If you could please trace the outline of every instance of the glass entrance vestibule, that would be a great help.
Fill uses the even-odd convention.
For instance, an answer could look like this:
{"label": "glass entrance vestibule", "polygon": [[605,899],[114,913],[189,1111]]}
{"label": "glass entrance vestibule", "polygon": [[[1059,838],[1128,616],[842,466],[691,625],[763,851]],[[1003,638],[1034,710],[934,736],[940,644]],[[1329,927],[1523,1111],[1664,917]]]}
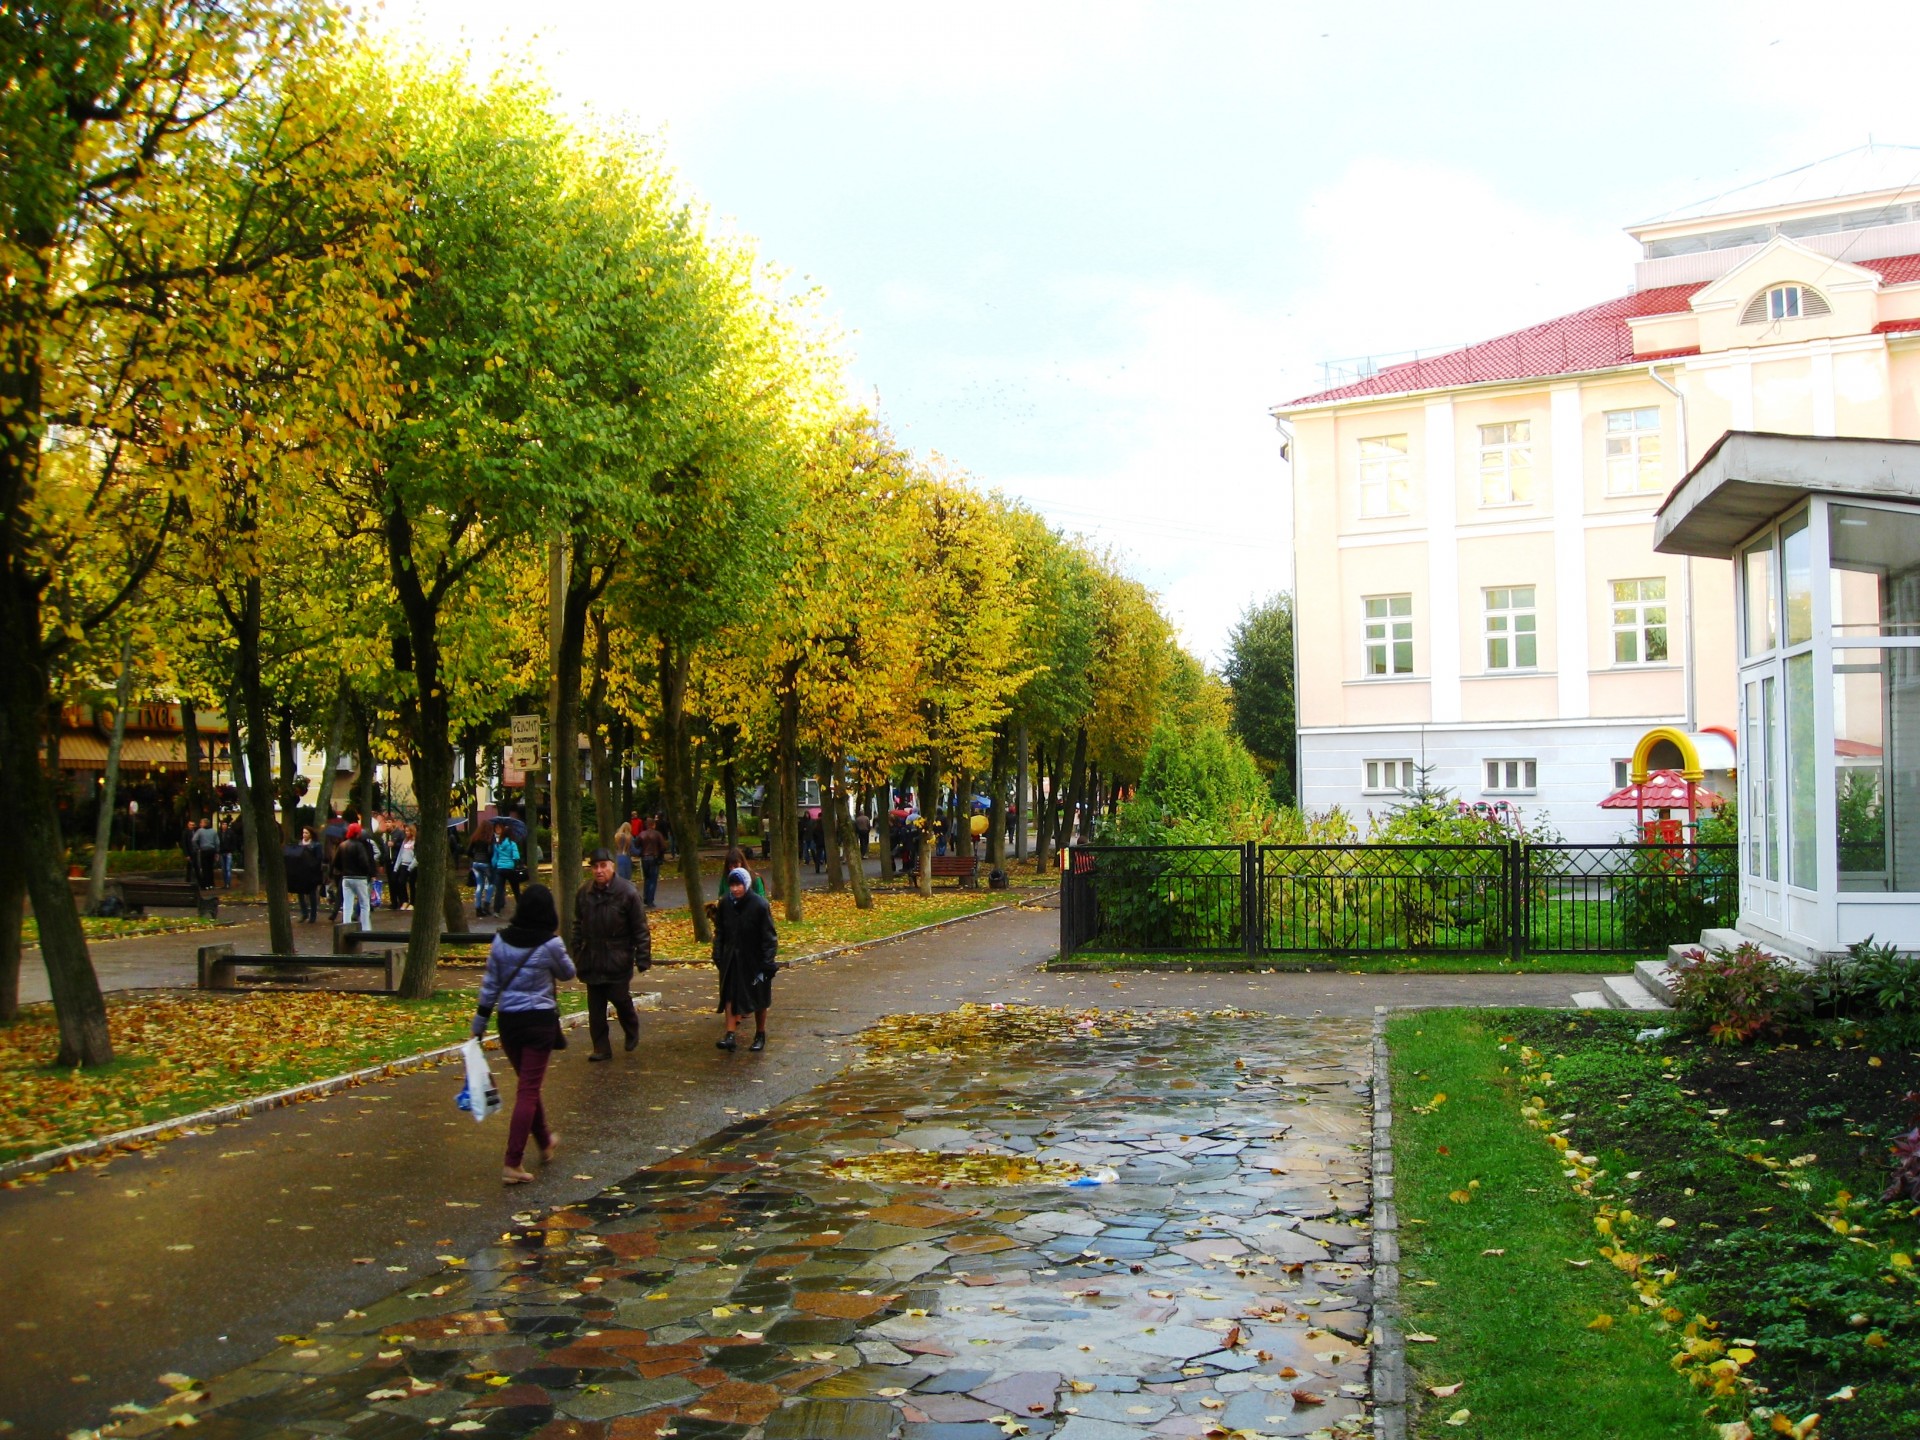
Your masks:
{"label": "glass entrance vestibule", "polygon": [[1739,671],[1740,930],[1803,956],[1831,952],[1870,935],[1920,949],[1920,448],[1905,442],[1734,434],[1724,437],[1663,506],[1656,547],[1674,554],[1723,555],[1734,563]]}

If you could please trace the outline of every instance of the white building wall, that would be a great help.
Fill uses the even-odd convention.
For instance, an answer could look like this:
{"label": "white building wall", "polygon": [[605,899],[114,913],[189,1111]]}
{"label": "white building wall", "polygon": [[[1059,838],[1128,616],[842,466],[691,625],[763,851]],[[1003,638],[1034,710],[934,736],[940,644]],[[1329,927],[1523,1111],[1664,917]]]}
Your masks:
{"label": "white building wall", "polygon": [[[1369,816],[1386,814],[1397,797],[1365,792],[1365,761],[1408,758],[1433,767],[1429,781],[1465,802],[1507,799],[1530,820],[1543,814],[1569,843],[1605,843],[1631,837],[1632,813],[1599,809],[1595,801],[1615,789],[1614,761],[1629,759],[1639,738],[1656,725],[1684,725],[1680,716],[1607,723],[1417,727],[1357,727],[1301,733],[1301,803],[1308,812],[1320,812],[1337,805],[1351,817],[1364,835]],[[1494,759],[1536,759],[1538,766],[1538,790],[1529,796],[1487,792],[1484,786],[1484,761]]]}

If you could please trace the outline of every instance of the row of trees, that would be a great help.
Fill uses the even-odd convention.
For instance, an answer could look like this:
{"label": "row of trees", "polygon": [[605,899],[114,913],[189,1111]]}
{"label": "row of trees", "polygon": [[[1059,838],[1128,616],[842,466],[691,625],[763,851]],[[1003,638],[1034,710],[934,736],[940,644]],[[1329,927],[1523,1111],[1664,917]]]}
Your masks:
{"label": "row of trees", "polygon": [[[923,793],[992,794],[996,861],[1012,774],[1031,768],[1043,866],[1078,817],[1117,805],[1166,715],[1225,714],[1222,687],[1179,648],[1152,595],[1094,550],[894,441],[877,417],[850,404],[831,335],[745,244],[709,225],[648,147],[618,133],[563,123],[538,85],[512,74],[476,84],[456,70],[376,54],[327,6],[302,0],[61,0],[2,10],[0,270],[0,810],[12,819],[19,860],[0,867],[0,1010],[16,992],[22,890],[32,903],[61,1029],[61,1064],[100,1065],[113,1053],[55,819],[57,705],[73,695],[167,696],[226,711],[275,951],[294,949],[280,850],[301,801],[296,746],[324,753],[322,814],[341,753],[406,761],[418,804],[418,894],[410,935],[403,994],[432,993],[441,927],[459,917],[448,825],[513,712],[549,712],[556,873],[577,875],[586,803],[606,835],[616,813],[609,778],[641,754],[656,760],[669,819],[690,836],[704,776],[770,786],[780,892],[798,917],[796,783],[811,768],[837,793],[911,776]],[[681,850],[692,926],[704,934],[700,872],[692,845]],[[590,786],[576,771],[582,734],[592,757]]]}

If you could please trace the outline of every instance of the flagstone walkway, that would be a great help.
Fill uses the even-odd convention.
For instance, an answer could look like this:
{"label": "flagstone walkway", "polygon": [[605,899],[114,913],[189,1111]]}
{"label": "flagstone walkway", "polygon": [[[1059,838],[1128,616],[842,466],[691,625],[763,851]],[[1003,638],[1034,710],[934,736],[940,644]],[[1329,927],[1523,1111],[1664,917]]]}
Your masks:
{"label": "flagstone walkway", "polygon": [[575,1205],[521,1214],[495,1245],[224,1376],[200,1383],[178,1376],[175,1398],[104,1433],[150,1435],[190,1414],[208,1440],[327,1435],[370,1440],[446,1435],[594,1440],[718,1437],[764,1440],[995,1440],[1019,1434],[1068,1440],[1225,1436],[1359,1436],[1366,1428],[1369,1303],[1367,1025],[1362,1021],[1165,1010],[1087,1011],[974,1006],[893,1022],[870,1033],[867,1060],[834,1080]]}

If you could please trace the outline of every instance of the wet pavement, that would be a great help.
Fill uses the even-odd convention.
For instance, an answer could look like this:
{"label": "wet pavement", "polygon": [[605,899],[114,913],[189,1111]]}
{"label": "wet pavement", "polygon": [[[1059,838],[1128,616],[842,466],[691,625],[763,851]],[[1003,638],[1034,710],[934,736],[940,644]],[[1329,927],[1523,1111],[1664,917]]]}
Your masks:
{"label": "wet pavement", "polygon": [[21,1435],[56,1436],[105,1421],[116,1402],[157,1403],[160,1374],[218,1375],[270,1352],[280,1334],[300,1334],[438,1273],[440,1255],[471,1256],[507,1229],[519,1207],[583,1202],[642,1167],[831,1080],[856,1055],[850,1037],[888,1012],[946,1012],[968,1001],[1087,1007],[1246,1009],[1270,1017],[1239,1022],[1250,1046],[1270,1027],[1318,1017],[1370,1018],[1374,1005],[1564,1005],[1586,977],[1291,974],[1047,974],[1037,968],[1055,949],[1058,912],[1020,909],[792,969],[776,983],[771,1049],[760,1055],[714,1051],[711,972],[656,969],[635,986],[663,992],[662,1009],[643,1013],[643,1046],[609,1065],[587,1065],[581,1043],[557,1058],[546,1083],[547,1104],[565,1148],[532,1190],[503,1191],[498,1182],[501,1130],[475,1124],[450,1106],[460,1082],[452,1067],[426,1070],[231,1124],[0,1193],[0,1281],[8,1300],[8,1364],[0,1369],[0,1416]]}
{"label": "wet pavement", "polygon": [[970,1007],[882,1027],[867,1060],[842,1076],[571,1206],[526,1211],[480,1252],[223,1377],[180,1385],[176,1399],[108,1433],[151,1435],[190,1413],[205,1436],[479,1437],[735,1437],[752,1440],[994,1440],[1018,1434],[1088,1440],[1146,1437],[1359,1435],[1365,1427],[1368,1310],[1367,1025],[1354,1019],[1282,1020],[1245,1014]]}

